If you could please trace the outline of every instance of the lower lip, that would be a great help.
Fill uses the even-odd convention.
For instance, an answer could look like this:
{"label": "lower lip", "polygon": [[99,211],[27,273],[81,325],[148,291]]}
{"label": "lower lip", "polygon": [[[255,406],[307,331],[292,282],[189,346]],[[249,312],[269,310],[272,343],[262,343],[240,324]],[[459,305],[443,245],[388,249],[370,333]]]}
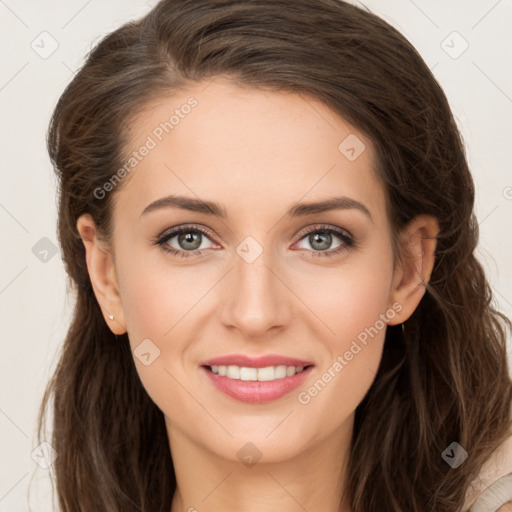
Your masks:
{"label": "lower lip", "polygon": [[310,366],[294,376],[278,379],[271,381],[244,381],[236,379],[231,379],[214,373],[205,367],[201,367],[215,387],[227,395],[242,402],[255,403],[264,403],[276,400],[287,394],[301,385],[307,378],[314,367]]}

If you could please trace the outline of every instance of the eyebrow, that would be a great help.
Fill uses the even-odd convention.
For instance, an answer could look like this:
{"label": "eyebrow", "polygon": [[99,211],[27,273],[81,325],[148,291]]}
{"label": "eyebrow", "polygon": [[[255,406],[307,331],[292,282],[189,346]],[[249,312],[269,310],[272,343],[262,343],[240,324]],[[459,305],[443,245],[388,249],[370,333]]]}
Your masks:
{"label": "eyebrow", "polygon": [[[224,207],[218,203],[206,200],[202,200],[184,196],[171,195],[156,200],[145,207],[140,217],[159,209],[173,207],[189,211],[201,213],[223,218],[227,218],[227,213]],[[373,219],[368,208],[362,203],[346,196],[330,198],[319,202],[303,203],[299,203],[292,206],[284,216],[294,218],[336,210],[355,209],[361,211],[373,222]]]}

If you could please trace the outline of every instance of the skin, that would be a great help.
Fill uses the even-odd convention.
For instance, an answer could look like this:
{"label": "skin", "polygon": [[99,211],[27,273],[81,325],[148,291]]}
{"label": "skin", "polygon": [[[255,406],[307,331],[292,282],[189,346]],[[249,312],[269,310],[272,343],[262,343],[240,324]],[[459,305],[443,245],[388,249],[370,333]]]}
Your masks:
{"label": "skin", "polygon": [[[113,246],[109,247],[99,241],[93,219],[86,213],[78,219],[77,228],[84,241],[87,265],[94,291],[112,333],[128,333],[132,350],[148,337],[161,353],[149,366],[134,358],[141,381],[151,398],[164,413],[178,484],[171,512],[199,510],[203,512],[244,510],[250,512],[278,509],[283,512],[310,510],[338,511],[355,410],[371,386],[381,359],[386,329],[382,329],[307,405],[298,402],[298,393],[311,387],[361,333],[397,302],[402,309],[387,321],[390,326],[407,320],[420,302],[434,263],[435,237],[439,230],[436,219],[420,215],[401,234],[400,247],[410,249],[401,266],[393,256],[385,190],[372,168],[375,163],[371,142],[322,103],[297,94],[240,88],[221,76],[211,82],[196,83],[172,96],[154,102],[134,121],[128,149],[139,148],[156,127],[193,95],[199,103],[138,165],[115,192]],[[208,358],[235,353],[288,355],[312,361],[316,366],[304,385],[272,403],[246,404],[226,396],[212,386],[199,367]],[[209,229],[216,239],[201,238],[201,256],[175,257],[151,241],[169,228],[190,223]],[[147,204],[171,193],[221,203],[228,213],[226,219],[169,207],[140,216]],[[323,249],[303,234],[321,224],[348,230],[358,245],[331,257],[313,257]],[[292,205],[344,195],[366,205],[373,219],[356,209],[335,210],[291,219],[283,215]],[[349,134],[355,134],[367,147],[355,161],[349,161],[337,148]],[[264,252],[249,264],[235,250],[248,235],[255,239]],[[236,453],[249,442],[256,446],[262,458],[249,468],[240,461]],[[324,252],[333,251],[344,242],[335,234]],[[172,248],[191,251],[175,237],[167,242]]]}

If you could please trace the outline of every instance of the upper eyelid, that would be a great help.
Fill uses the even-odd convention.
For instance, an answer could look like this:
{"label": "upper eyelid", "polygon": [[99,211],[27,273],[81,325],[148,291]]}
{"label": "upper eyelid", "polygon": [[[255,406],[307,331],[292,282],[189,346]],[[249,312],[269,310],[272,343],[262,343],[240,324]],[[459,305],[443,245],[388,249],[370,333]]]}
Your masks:
{"label": "upper eyelid", "polygon": [[339,235],[339,236],[344,235],[348,236],[349,238],[354,239],[354,237],[351,232],[344,228],[338,227],[330,226],[326,224],[317,224],[300,230],[297,232],[295,236],[300,236],[299,240],[312,232],[321,231],[329,231]]}
{"label": "upper eyelid", "polygon": [[166,230],[160,235],[155,239],[160,240],[168,239],[168,240],[180,234],[180,230],[185,232],[192,231],[196,231],[200,232],[204,234],[214,241],[216,240],[216,236],[208,229],[204,227],[195,225],[180,225],[182,226],[177,226]]}

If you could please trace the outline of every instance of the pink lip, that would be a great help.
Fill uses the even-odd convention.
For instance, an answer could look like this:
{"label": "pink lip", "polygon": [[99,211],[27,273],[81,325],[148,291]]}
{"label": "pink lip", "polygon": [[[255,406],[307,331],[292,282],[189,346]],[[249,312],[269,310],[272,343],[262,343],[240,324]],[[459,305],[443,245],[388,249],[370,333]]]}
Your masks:
{"label": "pink lip", "polygon": [[[205,373],[216,388],[227,395],[242,402],[255,403],[263,403],[275,400],[287,394],[305,382],[315,366],[310,362],[284,356],[270,355],[257,358],[241,355],[231,355],[211,359],[203,363],[201,370]],[[244,381],[230,378],[213,373],[209,367],[214,366],[227,366],[232,365],[259,368],[282,365],[307,367],[301,372],[290,377],[286,377],[270,381]]]}
{"label": "pink lip", "polygon": [[233,379],[215,374],[205,367],[201,368],[207,375],[214,386],[227,395],[242,402],[255,403],[263,403],[275,400],[285,395],[302,384],[310,374],[314,367],[312,366],[291,377],[286,377],[272,381],[245,381]]}
{"label": "pink lip", "polygon": [[256,368],[262,368],[270,366],[277,366],[282,365],[299,367],[313,365],[313,363],[309,361],[301,360],[286,356],[282,356],[274,354],[259,357],[255,357],[239,354],[231,354],[233,355],[222,356],[207,360],[202,363],[202,366],[225,366],[232,365]]}

